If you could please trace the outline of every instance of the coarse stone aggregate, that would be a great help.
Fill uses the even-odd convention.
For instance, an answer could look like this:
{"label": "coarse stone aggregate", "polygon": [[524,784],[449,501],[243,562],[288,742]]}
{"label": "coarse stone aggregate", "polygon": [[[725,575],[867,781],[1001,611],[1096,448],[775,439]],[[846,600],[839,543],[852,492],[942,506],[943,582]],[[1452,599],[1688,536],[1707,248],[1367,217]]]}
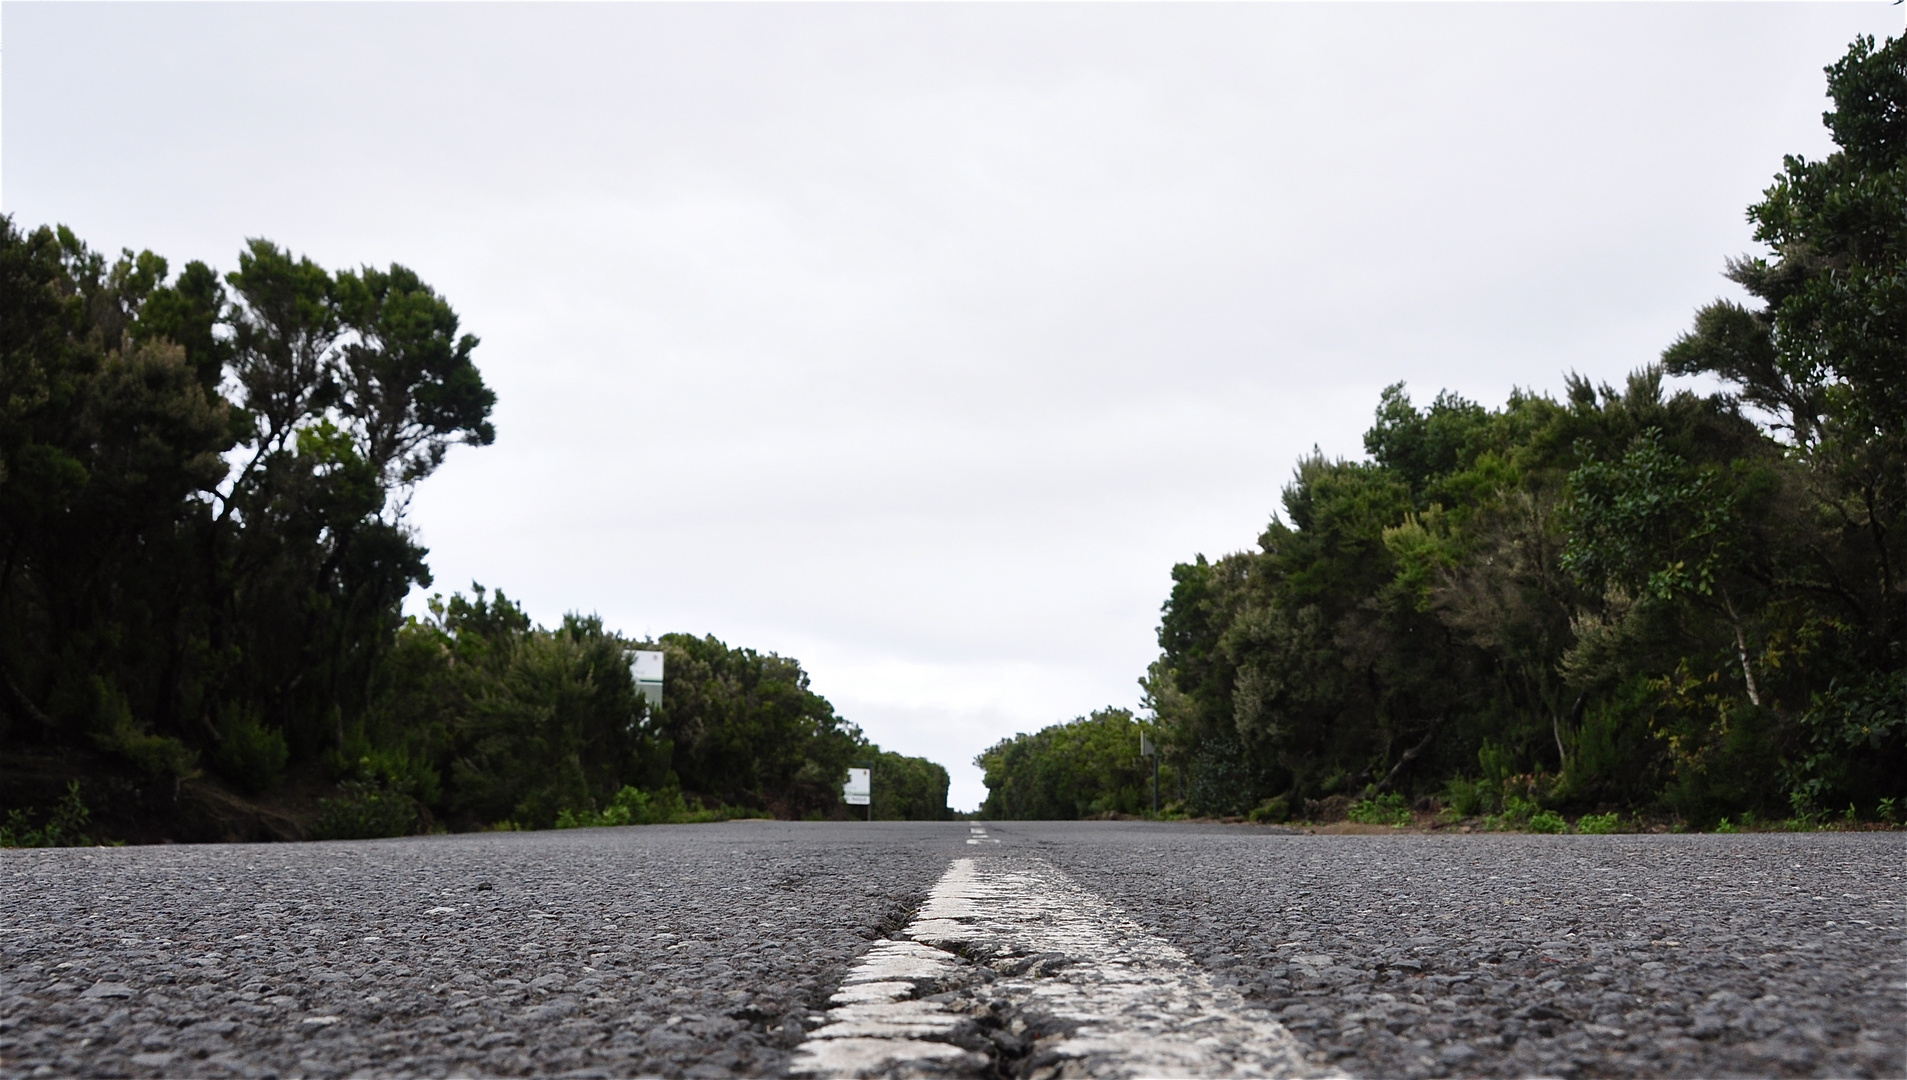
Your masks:
{"label": "coarse stone aggregate", "polygon": [[781,1075],[860,955],[903,928],[955,857],[1044,859],[1276,1018],[1315,1054],[1351,1076],[1907,1076],[1907,961],[1900,906],[1907,897],[1907,843],[1900,833],[1747,834],[1730,836],[1288,835],[1260,827],[1129,823],[989,823],[989,847],[974,848],[966,823],[728,823],[336,843],[0,851],[0,1079],[48,1076],[289,1077],[523,1075],[715,1077]]}
{"label": "coarse stone aggregate", "polygon": [[872,940],[899,926],[947,866],[967,832],[965,823],[740,823],[474,835],[338,843],[0,851],[0,1077],[211,1077],[532,1075],[710,1077],[778,1074],[807,1026],[818,1022],[839,977]]}
{"label": "coarse stone aggregate", "polygon": [[1907,896],[1907,837],[1900,833],[1553,836],[1507,834],[1351,836],[1289,835],[1247,827],[1195,829],[1171,824],[992,824],[993,835],[1038,852],[1279,1016],[1288,1028],[1352,1075],[1395,1077],[1478,1076],[1766,1076],[1907,1077],[1907,953],[1901,929]]}

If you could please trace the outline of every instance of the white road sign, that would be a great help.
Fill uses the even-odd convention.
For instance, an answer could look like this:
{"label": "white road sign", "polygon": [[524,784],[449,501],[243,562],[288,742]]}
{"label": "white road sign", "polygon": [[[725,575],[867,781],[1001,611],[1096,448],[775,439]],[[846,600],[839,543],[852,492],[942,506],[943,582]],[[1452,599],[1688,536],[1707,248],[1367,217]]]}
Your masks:
{"label": "white road sign", "polygon": [[858,806],[869,805],[871,801],[871,770],[864,768],[850,768],[848,772],[848,778],[843,788],[844,803]]}
{"label": "white road sign", "polygon": [[660,706],[663,699],[664,653],[660,651],[630,650],[628,654],[631,672],[638,691],[652,708]]}

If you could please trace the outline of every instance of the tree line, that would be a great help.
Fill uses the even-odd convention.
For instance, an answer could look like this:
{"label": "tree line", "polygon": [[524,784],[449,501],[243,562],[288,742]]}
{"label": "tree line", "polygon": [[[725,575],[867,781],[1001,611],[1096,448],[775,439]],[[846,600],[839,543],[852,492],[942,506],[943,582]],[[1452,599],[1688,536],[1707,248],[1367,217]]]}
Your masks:
{"label": "tree line", "polygon": [[[294,788],[325,792],[317,831],[340,836],[586,820],[642,795],[659,806],[792,817],[841,814],[839,786],[850,763],[877,760],[877,812],[891,816],[946,817],[944,768],[880,751],[814,692],[797,661],[683,634],[636,642],[575,614],[553,629],[533,625],[518,605],[481,587],[432,602],[428,617],[405,619],[404,597],[432,582],[424,548],[405,517],[411,494],[454,446],[491,444],[494,397],[472,359],[478,344],[443,297],[402,265],[333,272],[262,239],[249,242],[228,274],[191,261],[178,271],[149,250],[108,259],[63,227],[24,230],[0,216],[0,757],[119,765],[180,796],[208,783],[253,798]],[[663,703],[651,710],[635,690],[626,653],[639,647],[668,654]]]}
{"label": "tree line", "polygon": [[[1278,819],[1349,802],[1438,800],[1466,814],[1538,809],[1655,814],[1703,826],[1731,819],[1842,816],[1894,819],[1907,784],[1907,206],[1907,45],[1861,38],[1827,72],[1834,151],[1818,162],[1792,156],[1748,216],[1766,253],[1727,261],[1726,273],[1752,300],[1719,300],[1696,311],[1691,328],[1619,387],[1568,375],[1562,397],[1519,390],[1494,409],[1445,391],[1420,407],[1399,383],[1382,392],[1361,460],[1304,458],[1255,550],[1175,565],[1158,635],[1162,653],[1142,681],[1150,729],[1164,745],[1170,789],[1190,812]],[[977,759],[988,775],[990,815],[1069,817],[1133,809],[1138,730],[1128,716],[1109,711],[998,744]],[[1723,387],[1714,393],[1666,389],[1665,376],[1709,376]]]}

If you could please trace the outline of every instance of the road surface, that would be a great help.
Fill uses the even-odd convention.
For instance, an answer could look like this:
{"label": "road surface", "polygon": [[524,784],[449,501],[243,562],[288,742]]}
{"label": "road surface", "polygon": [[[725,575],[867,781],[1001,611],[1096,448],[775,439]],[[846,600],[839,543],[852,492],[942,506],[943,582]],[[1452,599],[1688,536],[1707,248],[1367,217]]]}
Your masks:
{"label": "road surface", "polygon": [[1900,906],[1907,901],[1907,839],[1896,833],[1695,836],[1293,835],[1256,827],[1117,823],[738,823],[472,835],[369,842],[0,852],[0,1076],[648,1075],[698,1077],[866,1074],[1059,1077],[1152,1075],[1407,1076],[1907,1076],[1907,958]]}

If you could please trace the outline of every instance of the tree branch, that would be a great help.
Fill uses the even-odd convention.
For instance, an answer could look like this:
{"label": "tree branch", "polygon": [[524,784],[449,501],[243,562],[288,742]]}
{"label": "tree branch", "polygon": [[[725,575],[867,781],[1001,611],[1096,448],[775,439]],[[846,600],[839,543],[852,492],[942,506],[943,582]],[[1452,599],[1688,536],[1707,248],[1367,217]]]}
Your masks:
{"label": "tree branch", "polygon": [[1391,787],[1406,766],[1428,748],[1440,728],[1442,722],[1441,717],[1415,746],[1406,751],[1382,780],[1370,789],[1370,795],[1380,794]]}

